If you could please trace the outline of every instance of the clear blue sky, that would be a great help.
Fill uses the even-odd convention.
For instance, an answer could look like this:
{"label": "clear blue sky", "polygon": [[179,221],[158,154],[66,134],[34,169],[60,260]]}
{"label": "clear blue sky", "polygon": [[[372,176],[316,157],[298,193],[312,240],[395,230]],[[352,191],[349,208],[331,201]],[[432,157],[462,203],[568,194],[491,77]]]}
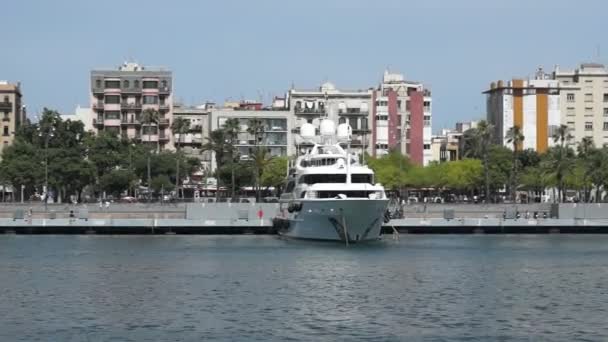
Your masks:
{"label": "clear blue sky", "polygon": [[282,95],[293,83],[298,87],[314,87],[329,79],[341,88],[364,88],[377,85],[385,68],[404,73],[407,79],[422,81],[433,90],[433,130],[452,126],[455,121],[479,118],[485,114],[485,101],[481,93],[492,80],[526,76],[542,65],[549,69],[555,64],[570,68],[584,61],[608,62],[608,0],[521,0],[499,1],[481,0],[459,1],[446,0],[402,1],[317,0],[287,1],[179,1],[76,0],[30,1],[4,2],[0,62],[0,80],[21,81],[31,117],[45,106],[70,114],[77,104],[88,105],[88,72],[95,67],[113,67],[130,58],[146,65],[163,65],[173,70],[176,96],[187,103],[199,103],[205,100],[223,101],[228,98],[258,99],[261,91],[266,101],[270,95]]}

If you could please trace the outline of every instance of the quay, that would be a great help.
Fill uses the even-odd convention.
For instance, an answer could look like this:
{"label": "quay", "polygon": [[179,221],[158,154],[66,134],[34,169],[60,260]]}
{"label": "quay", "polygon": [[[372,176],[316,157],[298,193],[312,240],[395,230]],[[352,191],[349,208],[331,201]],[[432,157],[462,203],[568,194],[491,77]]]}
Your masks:
{"label": "quay", "polygon": [[[91,206],[52,205],[47,213],[38,205],[0,205],[0,234],[228,234],[276,234],[273,218],[279,213],[279,205],[275,203],[181,203],[177,204],[117,204],[108,209]],[[408,234],[536,234],[557,233],[580,234],[608,234],[608,204],[540,204],[520,205],[498,204],[486,205],[464,204],[457,205],[443,204],[404,206],[404,218],[392,219],[383,226],[383,233],[391,234],[395,231]]]}

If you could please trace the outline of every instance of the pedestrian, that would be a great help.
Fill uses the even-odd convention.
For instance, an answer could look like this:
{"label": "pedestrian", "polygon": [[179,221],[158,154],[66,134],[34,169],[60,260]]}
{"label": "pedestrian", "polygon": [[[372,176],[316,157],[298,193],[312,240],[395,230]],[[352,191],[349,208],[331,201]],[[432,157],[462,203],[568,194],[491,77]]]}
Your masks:
{"label": "pedestrian", "polygon": [[105,206],[106,210],[109,210],[110,205],[110,201],[106,201]]}

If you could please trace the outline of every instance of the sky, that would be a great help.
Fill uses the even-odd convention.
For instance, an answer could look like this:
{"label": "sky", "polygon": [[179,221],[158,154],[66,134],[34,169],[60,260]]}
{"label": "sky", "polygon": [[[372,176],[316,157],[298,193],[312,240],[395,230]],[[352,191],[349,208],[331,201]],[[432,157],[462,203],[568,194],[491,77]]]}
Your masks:
{"label": "sky", "polygon": [[75,0],[22,0],[3,3],[3,32],[0,46],[0,80],[20,81],[30,118],[46,107],[73,114],[76,105],[89,106],[89,70],[96,68],[114,68],[128,60],[151,66],[166,66],[174,72],[174,97],[187,104],[198,104],[208,100],[220,103],[227,99],[269,100],[273,95],[282,95],[293,85],[297,88],[315,88],[327,80],[344,89],[365,89],[378,85],[385,69],[404,74],[406,79],[423,82],[433,93],[433,131],[451,127],[457,122],[485,118],[485,97],[480,93],[489,87],[491,81],[531,75],[540,65],[550,72],[555,65],[568,69],[589,61],[608,63],[608,1],[598,0],[445,0],[403,1],[323,0],[280,1],[268,0],[165,1],[111,0],[97,1]]}

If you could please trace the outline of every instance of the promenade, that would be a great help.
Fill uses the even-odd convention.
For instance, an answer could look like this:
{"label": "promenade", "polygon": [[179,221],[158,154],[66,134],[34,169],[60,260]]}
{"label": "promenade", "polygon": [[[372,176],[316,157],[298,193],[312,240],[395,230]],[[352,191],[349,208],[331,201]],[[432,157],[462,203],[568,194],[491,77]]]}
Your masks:
{"label": "promenade", "polygon": [[[169,204],[114,204],[107,208],[94,205],[49,205],[46,213],[43,205],[17,204],[0,204],[0,233],[35,234],[258,234],[276,234],[273,218],[279,214],[279,203],[188,203]],[[478,205],[474,204],[417,204],[404,207],[404,217],[392,219],[384,225],[384,233],[432,234],[510,233],[608,233],[608,206],[604,204],[565,204],[553,206],[546,204],[513,205],[507,204]]]}

